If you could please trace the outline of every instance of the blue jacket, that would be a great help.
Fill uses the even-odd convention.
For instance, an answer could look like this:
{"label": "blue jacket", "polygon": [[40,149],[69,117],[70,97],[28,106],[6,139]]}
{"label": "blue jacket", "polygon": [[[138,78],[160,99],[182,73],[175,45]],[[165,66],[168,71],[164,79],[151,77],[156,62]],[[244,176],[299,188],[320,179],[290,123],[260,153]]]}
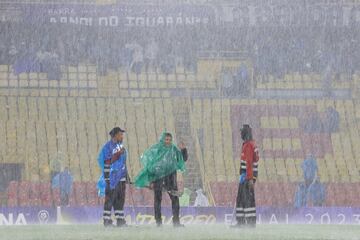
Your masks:
{"label": "blue jacket", "polygon": [[[126,151],[122,154],[121,154],[117,160],[111,164],[110,171],[110,188],[114,190],[116,186],[122,179],[126,178],[127,174],[126,160],[127,156],[127,151]],[[110,140],[103,146],[98,156],[98,164],[102,171],[104,170],[104,164],[105,160],[110,159],[111,159],[114,154],[118,151],[119,151],[122,146],[122,142],[116,143],[115,143],[111,140]],[[105,194],[105,190],[106,184],[104,178],[104,174],[102,174],[99,179],[97,184],[99,197],[100,196],[104,196]]]}

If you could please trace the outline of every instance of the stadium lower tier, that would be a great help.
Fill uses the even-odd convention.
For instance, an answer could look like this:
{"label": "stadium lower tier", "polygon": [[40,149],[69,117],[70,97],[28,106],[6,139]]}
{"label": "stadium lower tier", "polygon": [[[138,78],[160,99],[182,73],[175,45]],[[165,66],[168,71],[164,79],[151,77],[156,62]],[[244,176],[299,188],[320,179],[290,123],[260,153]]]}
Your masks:
{"label": "stadium lower tier", "polygon": [[0,96],[0,163],[3,170],[9,165],[17,165],[21,174],[20,179],[9,179],[19,181],[50,181],[51,171],[59,171],[61,167],[69,167],[76,182],[97,181],[100,172],[96,158],[101,147],[109,138],[107,132],[116,125],[128,130],[125,137],[125,144],[129,153],[128,163],[132,177],[136,176],[140,168],[139,157],[145,149],[155,143],[164,129],[173,133],[176,139],[192,139],[196,144],[189,153],[191,161],[199,162],[199,166],[195,173],[201,175],[204,182],[236,181],[239,168],[239,153],[241,146],[239,129],[243,123],[250,123],[260,152],[259,182],[300,182],[303,176],[301,162],[311,153],[317,161],[320,182],[360,182],[360,133],[360,104],[356,104],[355,100],[305,100],[301,99],[285,100],[266,100],[252,99],[248,100],[226,99],[194,99],[190,101],[183,98],[116,98],[52,97],[32,97]]}
{"label": "stadium lower tier", "polygon": [[[45,206],[49,207],[56,206],[60,206],[60,194],[59,189],[52,189],[50,183],[30,182],[25,181],[19,182],[11,181],[8,187],[6,195],[7,201],[7,206],[11,207],[18,206],[24,207],[29,206]],[[294,195],[298,185],[294,183],[288,183],[270,182],[268,183],[256,183],[255,187],[256,201],[257,206],[288,207],[294,206]],[[360,183],[329,183],[325,185],[326,189],[326,199],[323,206],[360,207]],[[74,182],[73,189],[69,197],[69,206],[95,206],[103,204],[103,198],[99,198],[97,194],[96,182]],[[238,185],[236,182],[215,182],[211,184],[211,193],[214,198],[216,206],[233,206],[236,198]],[[145,206],[153,206],[154,197],[152,191],[148,189],[137,189],[127,185],[126,196],[126,205]],[[162,206],[168,206],[171,204],[169,197],[164,196]],[[180,181],[179,189],[183,190],[183,185]]]}

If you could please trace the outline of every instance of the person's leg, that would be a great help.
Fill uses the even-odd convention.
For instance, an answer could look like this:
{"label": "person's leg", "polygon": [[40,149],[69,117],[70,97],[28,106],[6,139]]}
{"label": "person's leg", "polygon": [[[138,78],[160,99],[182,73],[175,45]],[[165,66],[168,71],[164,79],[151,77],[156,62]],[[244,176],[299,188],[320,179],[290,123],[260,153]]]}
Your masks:
{"label": "person's leg", "polygon": [[156,224],[159,226],[162,224],[161,208],[162,194],[162,179],[161,179],[154,182],[154,207]]}
{"label": "person's leg", "polygon": [[62,206],[66,206],[65,192],[62,191],[60,194],[60,205]]}
{"label": "person's leg", "polygon": [[115,217],[117,221],[117,226],[122,226],[126,225],[125,217],[124,212],[124,208],[126,189],[126,185],[125,181],[122,181],[118,183],[115,189],[114,200],[114,209]]}
{"label": "person's leg", "polygon": [[251,188],[247,180],[247,182],[245,184],[246,190],[245,188],[246,193],[245,206],[244,210],[246,223],[248,225],[251,227],[255,227],[256,225],[256,214],[255,201],[254,184]]}
{"label": "person's leg", "polygon": [[169,198],[170,196],[172,206],[173,224],[175,226],[180,226],[180,222],[179,213],[180,209],[179,198],[178,196],[171,195],[171,193],[169,193]]}
{"label": "person's leg", "polygon": [[65,202],[64,200],[65,206],[67,206],[69,205],[69,194],[67,193],[65,193]]}
{"label": "person's leg", "polygon": [[244,184],[241,184],[239,183],[238,191],[236,201],[236,217],[237,223],[236,225],[240,226],[245,224],[244,204]]}
{"label": "person's leg", "polygon": [[112,198],[113,192],[110,188],[109,183],[106,187],[105,194],[104,209],[103,214],[104,226],[108,226],[112,225],[111,214],[112,207],[112,203],[113,199]]}

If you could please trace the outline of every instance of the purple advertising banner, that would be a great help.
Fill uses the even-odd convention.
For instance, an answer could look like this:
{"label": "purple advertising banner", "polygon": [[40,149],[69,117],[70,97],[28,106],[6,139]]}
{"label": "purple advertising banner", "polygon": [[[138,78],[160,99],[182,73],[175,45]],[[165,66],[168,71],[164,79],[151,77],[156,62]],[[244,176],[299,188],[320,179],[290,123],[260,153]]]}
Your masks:
{"label": "purple advertising banner", "polygon": [[[296,209],[294,208],[283,208],[261,207],[257,209],[257,222],[260,224],[360,224],[360,208],[323,207],[303,208]],[[51,208],[31,207],[17,208],[0,208],[0,225],[17,225],[38,224],[61,223],[79,223],[96,224],[102,222],[102,207],[68,207],[55,209]],[[181,222],[185,224],[212,224],[217,223],[230,224],[234,221],[233,216],[233,209],[225,207],[181,207]],[[149,207],[126,207],[125,210],[126,219],[129,224],[154,224],[155,222],[153,215],[153,208]],[[162,211],[164,218],[164,223],[171,223],[171,207],[164,207]]]}

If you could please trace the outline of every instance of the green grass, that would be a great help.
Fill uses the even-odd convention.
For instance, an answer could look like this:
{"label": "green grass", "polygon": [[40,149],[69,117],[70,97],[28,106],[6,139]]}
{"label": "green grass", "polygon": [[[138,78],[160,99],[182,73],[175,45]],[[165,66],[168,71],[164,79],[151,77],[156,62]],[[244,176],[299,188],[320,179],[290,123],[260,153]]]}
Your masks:
{"label": "green grass", "polygon": [[172,240],[202,239],[207,240],[218,240],[237,239],[244,240],[251,239],[268,240],[305,239],[328,240],[332,239],[336,240],[343,239],[356,240],[360,239],[360,226],[356,225],[260,225],[255,229],[231,229],[224,225],[209,225],[205,226],[195,225],[190,225],[180,229],[175,229],[171,226],[165,226],[159,229],[154,226],[149,225],[147,226],[129,227],[125,229],[111,228],[106,229],[100,225],[30,225],[26,226],[0,226],[0,239],[3,240],[28,240],[32,239],[40,240],[45,239],[58,240],[121,240],[136,239],[157,240],[161,239]]}

